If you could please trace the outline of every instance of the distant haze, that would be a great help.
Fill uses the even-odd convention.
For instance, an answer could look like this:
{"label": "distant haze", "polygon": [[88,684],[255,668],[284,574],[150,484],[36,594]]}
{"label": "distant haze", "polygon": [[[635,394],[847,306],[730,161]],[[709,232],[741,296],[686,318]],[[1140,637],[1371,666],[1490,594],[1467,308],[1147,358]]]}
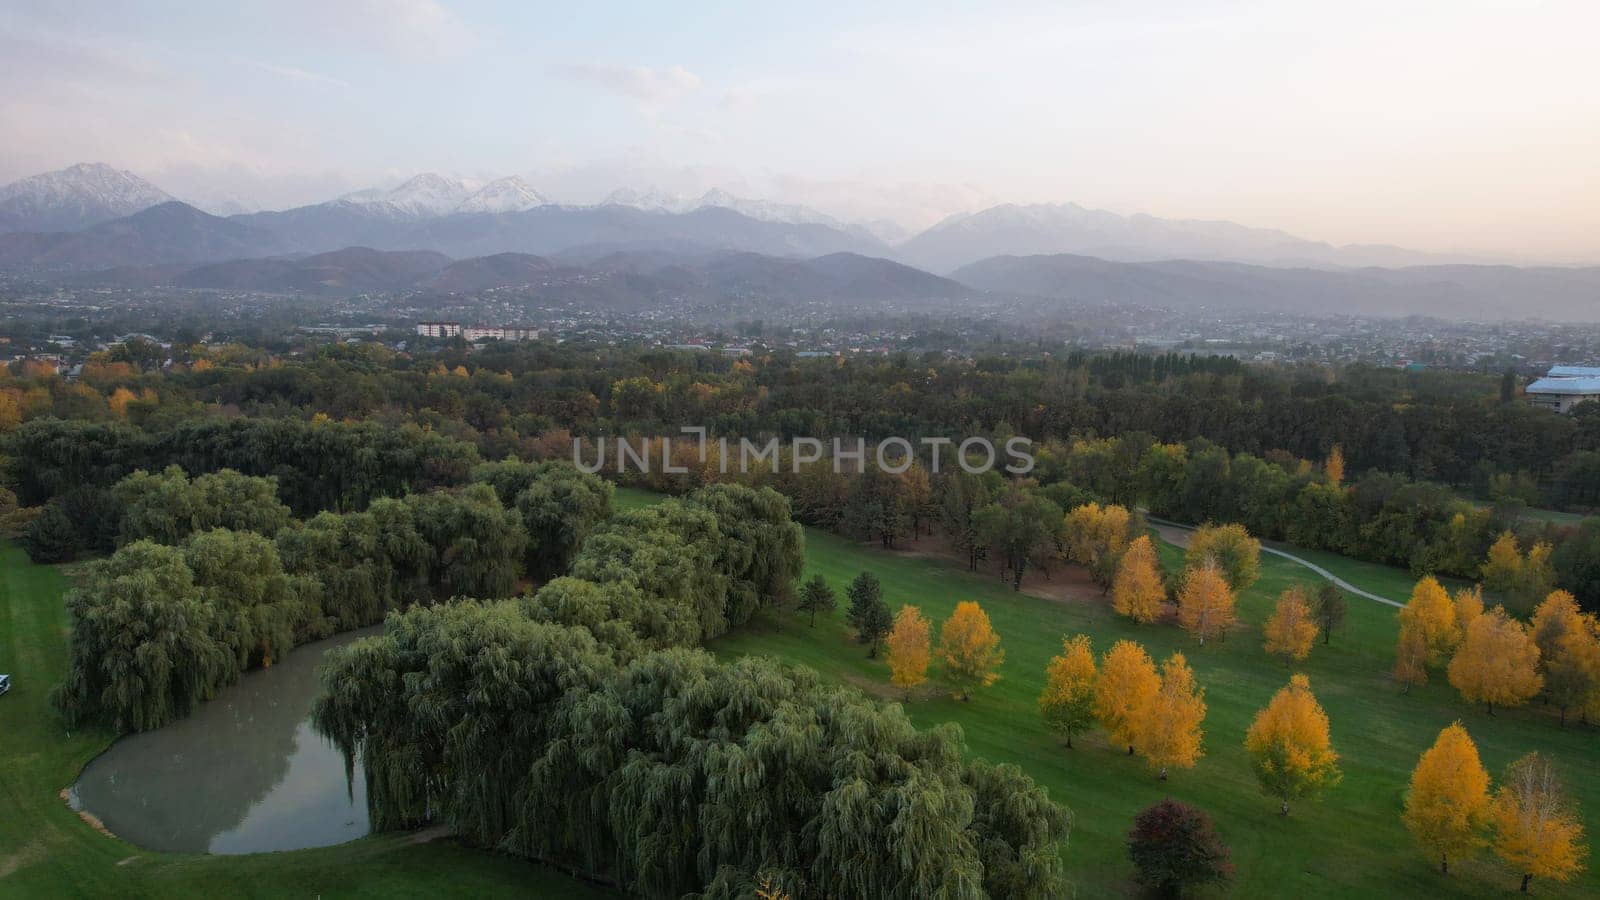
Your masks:
{"label": "distant haze", "polygon": [[0,8],[0,184],[90,160],[137,172],[165,192],[214,210],[283,209],[436,171],[476,180],[520,175],[512,194],[592,203],[619,189],[694,197],[711,190],[807,207],[881,233],[920,231],[947,216],[1006,203],[1063,203],[1177,219],[1226,220],[1336,244],[1379,244],[1518,262],[1600,263],[1600,5],[1591,0],[1319,3],[1178,0],[1120,3],[547,4],[489,0],[247,0],[218,4],[14,0]]}

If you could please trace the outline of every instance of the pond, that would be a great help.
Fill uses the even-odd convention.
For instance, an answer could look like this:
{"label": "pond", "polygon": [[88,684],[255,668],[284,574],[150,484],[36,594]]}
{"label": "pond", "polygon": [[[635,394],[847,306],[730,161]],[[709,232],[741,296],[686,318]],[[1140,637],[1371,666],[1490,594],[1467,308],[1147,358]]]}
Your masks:
{"label": "pond", "polygon": [[298,849],[342,843],[369,833],[364,781],[359,763],[352,783],[347,784],[343,759],[335,747],[310,727],[310,710],[319,690],[318,674],[328,650],[383,630],[378,625],[302,646],[268,669],[252,671],[183,720],[154,731],[123,737],[86,767],[72,792],[73,807],[98,817],[112,833],[140,847],[165,852],[235,854]]}

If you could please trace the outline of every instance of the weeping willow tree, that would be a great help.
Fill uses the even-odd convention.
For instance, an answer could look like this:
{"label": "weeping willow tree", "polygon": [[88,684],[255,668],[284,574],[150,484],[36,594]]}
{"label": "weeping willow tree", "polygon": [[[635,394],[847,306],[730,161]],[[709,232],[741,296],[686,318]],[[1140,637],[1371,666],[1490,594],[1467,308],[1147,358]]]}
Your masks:
{"label": "weeping willow tree", "polygon": [[184,559],[193,576],[200,603],[211,610],[215,638],[231,650],[234,676],[253,666],[270,664],[291,651],[310,620],[321,613],[314,605],[321,594],[308,593],[284,572],[274,543],[258,534],[217,529],[194,535],[185,546]]}
{"label": "weeping willow tree", "polygon": [[584,540],[595,528],[613,516],[614,489],[610,483],[564,462],[529,463],[514,458],[474,467],[472,481],[490,484],[504,503],[515,508],[528,535],[525,570],[529,577],[543,581],[565,573]]}
{"label": "weeping willow tree", "polygon": [[117,528],[119,544],[146,539],[176,545],[197,532],[217,527],[272,536],[289,523],[290,511],[278,498],[276,478],[249,477],[228,469],[190,479],[180,467],[170,466],[158,474],[136,471],[116,484],[110,494],[121,513]]}
{"label": "weeping willow tree", "polygon": [[528,539],[517,512],[503,508],[491,486],[479,483],[457,491],[435,491],[406,497],[416,532],[429,547],[428,581],[436,597],[466,596],[496,598],[512,594]]}
{"label": "weeping willow tree", "polygon": [[728,628],[743,626],[763,606],[783,603],[804,566],[804,533],[800,525],[792,519],[789,499],[771,488],[753,489],[741,485],[725,484],[709,486],[692,495],[691,502],[714,513],[724,537],[719,546],[719,567],[730,578],[724,613]]}
{"label": "weeping willow tree", "polygon": [[[1057,854],[1067,816],[1017,768],[968,763],[955,727],[918,732],[897,706],[881,705],[852,690],[826,686],[815,673],[756,658],[723,665],[692,645],[726,628],[731,592],[756,591],[798,568],[799,540],[785,527],[787,508],[756,491],[714,491],[618,516],[585,542],[568,577],[554,579],[532,597],[491,603],[467,601],[390,616],[387,633],[333,653],[314,720],[352,762],[364,761],[372,821],[379,830],[443,820],[467,841],[564,865],[648,897],[749,897],[775,886],[792,897],[1058,897],[1066,894]],[[745,547],[728,552],[729,534],[738,534]]]}
{"label": "weeping willow tree", "polygon": [[324,692],[314,707],[314,725],[341,749],[349,765],[359,756],[365,768],[369,811],[375,830],[402,828],[439,818],[449,822],[463,838],[490,847],[510,828],[515,812],[512,787],[524,777],[531,759],[545,743],[547,710],[566,692],[590,690],[614,672],[615,664],[587,630],[529,619],[516,599],[489,603],[468,601],[392,614],[383,633],[336,650],[323,674]]}
{"label": "weeping willow tree", "polygon": [[320,586],[321,606],[307,632],[325,634],[367,626],[382,621],[388,611],[428,597],[427,578],[432,552],[415,527],[411,507],[401,500],[384,499],[374,502],[366,512],[343,514],[324,512],[303,524],[280,530],[275,540],[286,571],[314,580]]}
{"label": "weeping willow tree", "polygon": [[124,731],[145,731],[189,714],[197,703],[208,698],[235,673],[231,649],[216,638],[215,610],[204,602],[181,549],[140,540],[122,548],[109,558],[88,564],[80,587],[70,591],[65,602],[73,621],[67,680],[57,688],[53,700],[71,726],[97,719]]}

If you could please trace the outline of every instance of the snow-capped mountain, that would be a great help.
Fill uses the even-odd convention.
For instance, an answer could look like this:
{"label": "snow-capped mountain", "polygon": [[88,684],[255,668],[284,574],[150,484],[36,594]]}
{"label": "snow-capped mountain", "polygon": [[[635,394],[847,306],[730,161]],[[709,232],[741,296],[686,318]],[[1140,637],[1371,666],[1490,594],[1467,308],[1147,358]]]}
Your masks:
{"label": "snow-capped mountain", "polygon": [[424,173],[413,177],[393,189],[374,188],[345,195],[342,201],[367,207],[371,211],[388,217],[417,219],[448,215],[483,186],[479,182],[448,177],[433,173]]}
{"label": "snow-capped mountain", "polygon": [[685,213],[708,207],[726,208],[758,220],[786,224],[819,224],[843,230],[857,230],[858,226],[852,226],[824,213],[803,205],[740,197],[720,188],[713,188],[697,197],[669,193],[653,188],[642,192],[628,187],[611,192],[600,205],[619,205],[650,211]]}
{"label": "snow-capped mountain", "polygon": [[491,182],[462,201],[453,211],[459,213],[496,213],[519,212],[545,205],[548,201],[518,176],[508,176]]}
{"label": "snow-capped mountain", "polygon": [[64,169],[33,176],[0,188],[0,231],[77,231],[92,225],[129,215],[173,199],[170,195],[138,176],[102,163],[81,163]]}

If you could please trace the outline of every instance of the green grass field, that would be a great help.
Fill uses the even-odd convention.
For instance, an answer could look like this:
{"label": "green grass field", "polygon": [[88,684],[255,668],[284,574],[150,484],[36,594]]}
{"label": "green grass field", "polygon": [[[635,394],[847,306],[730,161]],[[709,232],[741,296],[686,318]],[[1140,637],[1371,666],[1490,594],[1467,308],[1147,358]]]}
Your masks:
{"label": "green grass field", "polygon": [[[1202,649],[1173,625],[1134,626],[1115,616],[1104,599],[1059,600],[1014,593],[994,575],[973,575],[944,559],[885,553],[815,530],[807,530],[808,572],[824,575],[841,596],[841,610],[810,628],[799,614],[774,618],[713,643],[720,657],[770,653],[890,698],[886,666],[851,640],[843,620],[843,588],[863,568],[879,575],[892,608],[915,603],[937,624],[963,599],[978,600],[989,614],[1007,652],[1000,681],[963,704],[934,689],[907,705],[920,725],[951,721],[961,724],[972,752],[992,760],[1018,763],[1072,812],[1075,822],[1063,856],[1080,897],[1099,897],[1133,892],[1122,843],[1135,811],[1168,795],[1210,811],[1233,850],[1239,896],[1495,896],[1514,891],[1518,880],[1489,857],[1453,865],[1446,881],[1414,847],[1399,818],[1410,771],[1442,727],[1459,718],[1473,735],[1492,774],[1531,748],[1551,753],[1562,766],[1590,824],[1600,828],[1600,738],[1592,727],[1560,729],[1554,717],[1536,709],[1507,710],[1492,718],[1461,700],[1438,673],[1430,684],[1402,697],[1386,675],[1397,630],[1394,609],[1351,596],[1348,621],[1329,646],[1318,645],[1303,667],[1329,714],[1345,777],[1320,803],[1299,803],[1287,819],[1278,816],[1276,802],[1260,793],[1241,743],[1251,720],[1292,671],[1262,652],[1260,629],[1279,591],[1314,574],[1287,561],[1264,554],[1261,581],[1239,601],[1245,627]],[[1034,706],[1047,660],[1058,651],[1063,634],[1089,633],[1099,653],[1120,637],[1141,641],[1158,661],[1176,649],[1185,653],[1207,693],[1206,755],[1195,768],[1162,781],[1095,731],[1070,750],[1043,728]],[[1406,573],[1332,557],[1342,578],[1379,593],[1407,597],[1412,580]],[[1595,896],[1600,880],[1592,871],[1573,884],[1534,883],[1538,894],[1563,897]],[[651,495],[622,492],[624,507],[651,502]],[[1161,545],[1169,567],[1180,559],[1176,547]]]}
{"label": "green grass field", "polygon": [[64,676],[68,619],[60,598],[67,582],[55,568],[35,565],[15,546],[0,545],[0,671],[14,675],[14,689],[0,699],[0,897],[383,897],[492,896],[581,897],[611,896],[533,864],[440,841],[419,844],[407,835],[375,837],[325,849],[229,857],[169,855],[149,852],[98,833],[69,809],[57,793],[72,784],[83,765],[109,745],[113,735],[101,731],[66,733],[47,703],[47,690]]}

